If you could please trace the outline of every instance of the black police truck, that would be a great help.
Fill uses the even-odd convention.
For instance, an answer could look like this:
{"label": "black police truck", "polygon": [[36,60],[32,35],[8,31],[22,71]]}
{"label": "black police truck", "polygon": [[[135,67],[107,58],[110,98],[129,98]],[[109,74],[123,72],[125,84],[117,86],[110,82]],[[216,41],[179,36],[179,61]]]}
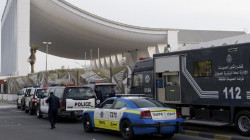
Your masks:
{"label": "black police truck", "polygon": [[250,43],[245,43],[243,44],[239,44],[206,48],[172,52],[153,55],[153,58],[140,61],[135,64],[131,78],[131,94],[145,93],[146,96],[155,98],[169,105],[177,108],[185,119],[187,123],[194,123],[223,126],[222,125],[234,124],[241,135],[250,135],[250,77],[249,73],[250,69]]}

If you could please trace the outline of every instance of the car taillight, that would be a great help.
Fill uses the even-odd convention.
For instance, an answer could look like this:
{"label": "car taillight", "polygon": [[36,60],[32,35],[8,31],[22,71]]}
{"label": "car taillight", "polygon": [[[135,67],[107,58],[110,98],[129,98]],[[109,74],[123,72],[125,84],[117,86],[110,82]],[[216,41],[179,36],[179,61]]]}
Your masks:
{"label": "car taillight", "polygon": [[152,118],[151,114],[149,110],[145,110],[147,111],[142,111],[140,117],[140,118],[144,119],[148,119]]}
{"label": "car taillight", "polygon": [[181,118],[181,114],[180,110],[176,110],[176,114],[177,118]]}
{"label": "car taillight", "polygon": [[37,103],[37,98],[32,98],[32,103]]}
{"label": "car taillight", "polygon": [[66,102],[61,102],[61,107],[65,107],[64,108],[66,107]]}

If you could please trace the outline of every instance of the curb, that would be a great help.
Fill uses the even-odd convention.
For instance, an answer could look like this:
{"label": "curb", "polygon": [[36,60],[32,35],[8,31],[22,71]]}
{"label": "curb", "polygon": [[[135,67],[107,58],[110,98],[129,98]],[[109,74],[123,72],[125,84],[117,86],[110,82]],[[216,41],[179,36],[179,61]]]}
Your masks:
{"label": "curb", "polygon": [[207,138],[218,140],[245,140],[250,138],[243,139],[245,138],[240,138],[233,136],[229,136],[218,134],[216,134],[201,132],[189,130],[184,130],[180,133],[183,134],[193,136]]}

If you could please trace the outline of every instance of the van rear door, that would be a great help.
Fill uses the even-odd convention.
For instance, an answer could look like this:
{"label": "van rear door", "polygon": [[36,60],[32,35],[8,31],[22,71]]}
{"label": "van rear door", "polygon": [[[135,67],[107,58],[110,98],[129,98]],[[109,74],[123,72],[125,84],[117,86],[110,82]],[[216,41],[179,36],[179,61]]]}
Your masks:
{"label": "van rear door", "polygon": [[94,107],[95,105],[95,96],[94,92],[91,88],[87,87],[68,87],[65,89],[66,107],[66,111],[76,111],[83,110],[87,108]]}

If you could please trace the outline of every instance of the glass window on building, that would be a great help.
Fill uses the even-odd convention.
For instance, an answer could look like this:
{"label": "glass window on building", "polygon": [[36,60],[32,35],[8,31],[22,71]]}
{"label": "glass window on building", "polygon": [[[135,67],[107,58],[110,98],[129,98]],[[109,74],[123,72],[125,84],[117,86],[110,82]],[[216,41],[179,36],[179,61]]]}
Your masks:
{"label": "glass window on building", "polygon": [[212,61],[208,61],[210,60],[206,61],[198,61],[194,62],[194,76],[197,77],[210,77],[212,76],[211,72],[212,74]]}

